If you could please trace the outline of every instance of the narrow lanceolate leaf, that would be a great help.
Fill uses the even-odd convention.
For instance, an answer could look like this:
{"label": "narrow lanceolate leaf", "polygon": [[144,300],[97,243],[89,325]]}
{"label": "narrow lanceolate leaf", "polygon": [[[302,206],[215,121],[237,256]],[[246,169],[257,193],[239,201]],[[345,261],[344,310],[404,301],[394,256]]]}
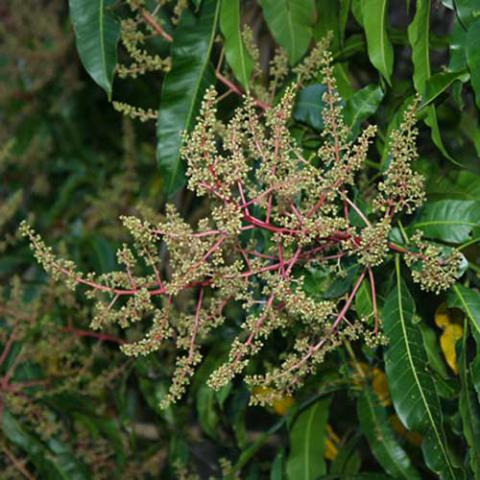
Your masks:
{"label": "narrow lanceolate leaf", "polygon": [[355,92],[351,98],[347,101],[343,112],[346,124],[351,128],[352,135],[355,139],[359,134],[362,123],[364,121],[376,112],[384,96],[384,93],[381,87],[377,85],[371,84]]}
{"label": "narrow lanceolate leaf", "polygon": [[480,225],[480,202],[467,200],[451,200],[447,199],[427,203],[422,209],[415,220],[411,225],[412,229],[419,229],[423,231],[426,237],[434,239],[457,244],[466,242],[471,238],[472,230]]}
{"label": "narrow lanceolate leaf", "polygon": [[463,338],[459,364],[459,368],[461,387],[459,402],[459,409],[462,419],[464,436],[469,447],[469,461],[473,474],[473,478],[477,479],[480,478],[480,406],[474,389],[471,370],[467,358],[468,323],[465,323],[464,333]]}
{"label": "narrow lanceolate leaf", "polygon": [[470,25],[467,32],[466,43],[466,58],[471,76],[471,81],[475,96],[477,107],[480,108],[480,18]]}
{"label": "narrow lanceolate leaf", "polygon": [[464,71],[457,72],[441,72],[433,75],[427,80],[421,106],[422,108],[434,102],[441,95],[446,92],[453,83],[458,80],[462,80],[462,81],[468,77],[468,73]]}
{"label": "narrow lanceolate leaf", "polygon": [[[418,0],[416,3],[416,13],[411,23],[408,28],[408,36],[409,42],[412,48],[412,60],[414,68],[413,79],[416,91],[423,96],[425,95],[427,83],[431,76],[429,43],[430,41],[430,11],[431,7],[430,0]],[[450,156],[445,147],[440,132],[435,106],[430,104],[426,109],[427,113],[425,119],[425,123],[430,127],[432,140],[445,157],[454,163],[458,163]]]}
{"label": "narrow lanceolate leaf", "polygon": [[368,55],[372,63],[385,79],[390,86],[391,84],[391,77],[393,70],[393,61],[394,57],[393,48],[387,33],[388,12],[388,0],[362,0],[363,21],[367,42]]}
{"label": "narrow lanceolate leaf", "polygon": [[222,0],[220,19],[220,27],[225,39],[224,46],[226,59],[235,76],[248,93],[249,90],[249,82],[253,68],[253,60],[246,49],[241,35],[240,16],[240,0]]}
{"label": "narrow lanceolate leaf", "polygon": [[360,397],[357,402],[357,413],[361,427],[368,441],[373,453],[380,464],[388,474],[395,478],[409,480],[421,479],[420,475],[412,465],[408,456],[396,439],[393,431],[388,421],[386,410],[379,402],[378,399],[368,386],[365,386]]}
{"label": "narrow lanceolate leaf", "polygon": [[113,2],[109,0],[69,0],[70,16],[74,30],[77,48],[82,64],[95,82],[104,89],[110,100],[112,95],[112,85],[114,72],[117,62],[117,45],[120,34],[120,28],[109,8]]}
{"label": "narrow lanceolate leaf", "polygon": [[289,480],[314,480],[326,473],[326,466],[323,454],[325,449],[326,431],[330,399],[323,399],[318,401],[302,412],[297,418],[294,423],[290,433],[290,452],[287,463],[287,476]]}
{"label": "narrow lanceolate leaf", "polygon": [[480,293],[477,291],[463,286],[459,284],[455,284],[449,293],[448,298],[448,305],[452,308],[458,308],[464,311],[465,314],[469,320],[471,329],[479,347],[480,347]]}
{"label": "narrow lanceolate leaf", "polygon": [[172,50],[172,69],[166,76],[162,88],[157,126],[157,160],[164,179],[165,191],[170,194],[182,187],[185,181],[185,166],[180,157],[180,150],[182,142],[182,132],[190,130],[195,119],[200,102],[207,87],[214,82],[213,74],[210,64],[210,55],[213,42],[215,36],[220,4],[219,0],[204,0],[197,16],[193,15],[188,9],[183,12],[180,23],[175,31]]}
{"label": "narrow lanceolate leaf", "polygon": [[287,53],[290,65],[295,65],[305,53],[309,45],[312,38],[312,25],[315,20],[315,6],[313,0],[260,0],[263,11],[264,17],[271,33],[280,46],[284,48]]}
{"label": "narrow lanceolate leaf", "polygon": [[390,341],[389,345],[385,353],[386,371],[390,391],[395,409],[403,424],[410,430],[417,431],[425,435],[422,448],[427,465],[443,479],[457,479],[457,473],[450,456],[443,429],[440,403],[431,374],[428,367],[428,361],[418,326],[412,322],[415,312],[415,304],[411,295],[401,277],[399,256],[396,260],[396,282],[395,287],[387,297],[383,311],[384,317],[385,332]]}

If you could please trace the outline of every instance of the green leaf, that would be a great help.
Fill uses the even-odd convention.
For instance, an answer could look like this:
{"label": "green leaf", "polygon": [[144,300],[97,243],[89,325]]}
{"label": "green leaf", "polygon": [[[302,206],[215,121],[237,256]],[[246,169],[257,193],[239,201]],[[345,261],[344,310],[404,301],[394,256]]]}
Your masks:
{"label": "green leaf", "polygon": [[210,388],[204,383],[199,389],[197,393],[196,400],[197,409],[199,422],[204,431],[212,438],[216,438],[216,428],[219,421],[219,417],[216,410],[215,391]]}
{"label": "green leaf", "polygon": [[104,89],[110,101],[112,96],[112,85],[114,72],[117,62],[117,45],[120,35],[120,28],[115,18],[108,8],[113,2],[109,0],[69,0],[70,16],[74,30],[77,49],[82,63],[88,73],[97,84]]}
{"label": "green leaf", "polygon": [[8,412],[10,411],[4,410],[2,421],[2,432],[9,441],[25,453],[37,470],[40,478],[47,480],[88,480],[91,478],[87,471],[85,465],[75,458],[73,454],[61,443],[54,439],[49,440],[48,447],[35,436],[27,431],[19,421]]}
{"label": "green leaf", "polygon": [[297,95],[293,115],[295,120],[306,124],[319,131],[323,129],[323,115],[322,115],[324,104],[322,98],[326,90],[326,86],[322,84],[313,84],[301,89]]}
{"label": "green leaf", "polygon": [[480,407],[473,386],[472,376],[467,359],[467,348],[468,326],[467,322],[465,322],[464,332],[460,357],[459,360],[459,370],[461,386],[459,401],[459,409],[462,420],[464,436],[469,447],[469,454],[470,464],[475,478],[480,478]]}
{"label": "green leaf", "polygon": [[343,112],[346,124],[351,128],[353,139],[358,136],[362,122],[364,121],[376,112],[385,94],[379,85],[371,84],[354,93],[346,103]]}
{"label": "green leaf", "polygon": [[420,109],[432,103],[442,94],[447,91],[450,86],[456,81],[464,78],[466,74],[463,70],[458,72],[441,72],[433,75],[426,81],[425,92]]}
{"label": "green leaf", "polygon": [[270,474],[270,480],[282,480],[284,477],[284,471],[285,455],[283,450],[280,450],[277,455],[276,455],[271,467]]}
{"label": "green leaf", "polygon": [[457,21],[455,21],[454,25],[449,37],[449,43],[450,57],[448,66],[449,70],[456,71],[463,70],[467,68],[466,59],[466,31],[462,25]]}
{"label": "green leaf", "polygon": [[312,25],[315,19],[315,6],[313,0],[260,0],[265,20],[273,36],[280,46],[284,48],[287,53],[290,65],[294,65],[300,60],[307,50],[312,38]]}
{"label": "green leaf", "polygon": [[[427,81],[431,76],[429,44],[430,40],[430,0],[418,0],[416,3],[416,12],[414,18],[408,28],[408,37],[412,50],[412,61],[414,66],[413,81],[417,92],[423,96],[425,96]],[[428,105],[425,119],[425,123],[430,127],[432,140],[437,147],[446,158],[457,164],[447,151],[442,140],[436,112],[434,105]]]}
{"label": "green leaf", "polygon": [[314,27],[313,34],[315,39],[319,40],[325,37],[330,31],[333,35],[331,46],[333,52],[338,51],[344,40],[345,28],[350,6],[350,0],[317,0],[317,10],[320,12],[317,23]]}
{"label": "green leaf", "polygon": [[359,318],[369,318],[373,317],[374,313],[373,303],[372,298],[370,286],[368,280],[363,280],[357,293],[355,297],[355,310]]}
{"label": "green leaf", "polygon": [[476,19],[480,17],[480,6],[477,0],[453,0],[456,12],[464,28],[468,28],[472,22]]}
{"label": "green leaf", "polygon": [[434,370],[444,379],[448,379],[449,376],[443,356],[439,346],[439,341],[436,334],[434,330],[424,323],[420,323],[419,325],[421,332],[424,346],[430,366]]}
{"label": "green leaf", "polygon": [[458,308],[465,312],[466,315],[469,320],[472,331],[478,345],[480,346],[480,294],[478,291],[465,287],[460,284],[455,284],[449,292],[447,299],[449,307],[454,308]]}
{"label": "green leaf", "polygon": [[440,403],[432,376],[429,371],[427,358],[419,328],[412,322],[415,312],[415,303],[401,276],[400,267],[400,258],[396,256],[396,285],[387,298],[384,307],[384,323],[385,333],[390,341],[385,353],[386,374],[393,403],[397,414],[404,425],[410,430],[417,431],[426,435],[423,443],[422,448],[427,465],[443,479],[456,479],[457,475],[445,440]]}
{"label": "green leaf", "polygon": [[480,202],[476,201],[460,200],[441,200],[428,203],[421,209],[418,216],[409,228],[422,230],[427,238],[435,239],[458,244],[469,240],[473,229],[480,226]]}
{"label": "green leaf", "polygon": [[316,402],[298,415],[290,431],[290,452],[287,463],[287,478],[291,480],[315,480],[318,476],[326,473],[326,464],[323,456],[325,447],[326,435],[326,428],[330,401],[330,397]]}
{"label": "green leaf", "polygon": [[361,427],[367,439],[375,457],[388,474],[395,478],[414,479],[421,479],[420,475],[412,465],[409,458],[404,450],[397,441],[388,421],[386,409],[380,405],[376,396],[371,390],[369,386],[364,385],[362,393],[357,402],[357,412]]}
{"label": "green leaf", "polygon": [[249,90],[249,82],[253,68],[253,61],[250,55],[246,49],[242,37],[240,27],[240,0],[222,0],[220,16],[220,27],[225,39],[224,44],[226,59],[235,76],[243,86],[248,93]]}
{"label": "green leaf", "polygon": [[393,47],[387,33],[388,9],[388,0],[361,0],[363,16],[363,21],[367,42],[368,55],[371,62],[386,80],[389,85],[391,85],[391,77],[393,70],[393,64],[394,56]]}
{"label": "green leaf", "polygon": [[466,39],[466,59],[471,75],[471,81],[475,96],[477,107],[480,108],[480,20],[473,22],[468,29]]}
{"label": "green leaf", "polygon": [[408,39],[412,48],[412,60],[414,67],[413,81],[417,92],[424,94],[426,83],[431,75],[430,67],[429,48],[430,11],[430,0],[418,0],[416,3],[416,12],[414,17],[408,28]]}
{"label": "green leaf", "polygon": [[184,11],[179,24],[174,33],[172,52],[172,69],[165,77],[162,89],[157,127],[157,161],[165,183],[165,190],[169,195],[182,187],[185,181],[185,166],[180,157],[180,151],[182,140],[182,131],[189,131],[193,124],[202,98],[206,88],[214,82],[213,73],[210,66],[210,55],[216,31],[220,2],[216,0],[204,0],[197,18],[188,10]]}

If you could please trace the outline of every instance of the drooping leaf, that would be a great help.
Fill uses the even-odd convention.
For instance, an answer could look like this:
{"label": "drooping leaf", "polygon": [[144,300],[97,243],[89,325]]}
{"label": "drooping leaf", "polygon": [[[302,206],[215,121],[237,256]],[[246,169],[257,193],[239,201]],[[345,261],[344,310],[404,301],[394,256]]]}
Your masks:
{"label": "drooping leaf", "polygon": [[244,44],[241,33],[240,16],[240,0],[222,0],[220,16],[220,27],[225,39],[224,46],[226,59],[235,76],[248,93],[249,90],[249,82],[253,68],[253,61]]}
{"label": "drooping leaf", "polygon": [[335,52],[339,49],[343,42],[346,24],[347,19],[350,7],[350,0],[317,0],[317,10],[319,11],[318,20],[313,30],[314,39],[319,40],[325,37],[329,32],[333,35],[331,45],[332,52]]}
{"label": "drooping leaf", "polygon": [[396,283],[386,300],[384,308],[384,323],[385,333],[390,341],[385,353],[386,372],[390,391],[396,412],[402,422],[408,429],[422,433],[426,435],[422,448],[427,465],[443,479],[453,479],[457,478],[456,468],[453,464],[443,429],[443,423],[440,403],[431,374],[429,373],[427,356],[423,344],[421,334],[418,327],[412,321],[415,314],[415,303],[401,276],[399,256],[396,256]]}
{"label": "drooping leaf", "polygon": [[376,396],[369,387],[365,385],[357,402],[357,412],[361,427],[368,441],[373,453],[380,464],[388,474],[395,478],[412,479],[421,479],[420,475],[412,465],[409,458],[404,450],[397,441],[389,423],[386,411],[384,407],[380,405]]}
{"label": "drooping leaf", "polygon": [[393,47],[387,33],[388,11],[388,0],[362,0],[363,21],[367,42],[368,55],[371,62],[386,80],[390,86],[393,69],[394,56]]}
{"label": "drooping leaf", "polygon": [[[414,17],[408,28],[408,37],[412,50],[412,60],[414,67],[413,80],[416,90],[420,95],[425,96],[427,81],[431,78],[430,55],[430,13],[431,7],[430,0],[418,0],[416,3],[416,12]],[[434,105],[428,105],[426,109],[425,123],[430,127],[432,140],[445,157],[454,163],[458,163],[450,156],[443,143],[438,122],[436,110]]]}
{"label": "drooping leaf", "polygon": [[120,35],[120,28],[109,8],[113,2],[109,0],[69,0],[70,16],[74,30],[78,52],[83,65],[93,80],[104,89],[110,100],[112,95],[112,85],[114,72],[117,62],[117,45]]}
{"label": "drooping leaf", "polygon": [[466,31],[463,25],[457,19],[454,24],[453,28],[450,34],[449,41],[450,57],[448,66],[449,70],[454,71],[459,71],[467,69],[466,58]]}
{"label": "drooping leaf", "polygon": [[326,473],[326,466],[323,453],[325,448],[326,430],[330,402],[329,398],[319,400],[299,414],[292,427],[290,433],[290,451],[287,462],[287,476],[289,480],[314,480],[319,476]]}
{"label": "drooping leaf", "polygon": [[276,455],[271,467],[270,474],[270,480],[282,480],[284,477],[284,472],[285,454],[283,450],[280,450],[277,455]]}
{"label": "drooping leaf", "polygon": [[480,109],[480,18],[470,25],[467,32],[466,41],[466,58],[469,69],[470,70],[472,87],[475,93],[476,104]]}
{"label": "drooping leaf", "polygon": [[480,406],[473,386],[472,373],[469,367],[467,356],[468,323],[465,321],[465,325],[459,364],[460,366],[460,374],[461,388],[459,400],[459,409],[462,420],[464,436],[469,447],[469,455],[470,465],[473,472],[473,478],[480,478]]}
{"label": "drooping leaf", "polygon": [[419,326],[421,331],[424,346],[430,366],[434,370],[439,374],[442,378],[447,379],[449,375],[446,367],[445,362],[440,349],[437,336],[432,328],[422,322]]}
{"label": "drooping leaf", "polygon": [[214,82],[213,73],[210,66],[210,55],[213,42],[215,36],[220,4],[219,0],[204,0],[197,17],[188,10],[184,11],[179,24],[174,33],[172,52],[172,69],[166,76],[162,88],[157,126],[157,161],[164,180],[165,190],[169,195],[179,189],[184,183],[185,166],[180,157],[180,151],[182,140],[182,131],[190,130],[195,119],[201,99],[207,87]]}
{"label": "drooping leaf", "polygon": [[465,313],[470,322],[470,327],[476,340],[478,345],[480,346],[480,294],[478,291],[465,287],[460,284],[455,284],[450,291],[447,298],[449,306],[453,308],[459,308]]}
{"label": "drooping leaf", "polygon": [[280,46],[284,48],[287,53],[290,65],[295,65],[305,53],[309,45],[312,38],[312,25],[315,20],[315,6],[313,0],[261,0],[260,3],[262,7],[265,20],[273,36]]}
{"label": "drooping leaf", "polygon": [[425,92],[420,108],[422,108],[432,103],[442,94],[447,91],[450,86],[456,81],[465,78],[466,72],[462,71],[458,72],[441,72],[433,75],[426,81]]}
{"label": "drooping leaf", "polygon": [[326,90],[326,86],[322,84],[312,84],[300,90],[300,91],[297,95],[293,114],[296,121],[302,122],[319,131],[323,129],[323,115],[322,115],[324,104],[322,98]]}
{"label": "drooping leaf", "polygon": [[216,438],[216,427],[219,421],[219,417],[216,410],[215,391],[213,390],[204,383],[199,389],[196,396],[196,403],[199,422],[204,431],[212,438]]}
{"label": "drooping leaf", "polygon": [[358,136],[362,122],[368,118],[376,112],[385,94],[379,85],[371,84],[354,93],[345,104],[345,107],[343,112],[346,124],[351,128],[351,133],[354,139]]}
{"label": "drooping leaf", "polygon": [[374,311],[372,299],[371,291],[368,280],[363,280],[363,281],[355,297],[355,310],[359,318],[369,318],[373,317]]}
{"label": "drooping leaf", "polygon": [[412,228],[422,230],[426,237],[433,239],[459,244],[469,240],[473,229],[480,226],[480,203],[476,201],[460,200],[440,200],[427,203],[421,210],[418,216],[412,224]]}

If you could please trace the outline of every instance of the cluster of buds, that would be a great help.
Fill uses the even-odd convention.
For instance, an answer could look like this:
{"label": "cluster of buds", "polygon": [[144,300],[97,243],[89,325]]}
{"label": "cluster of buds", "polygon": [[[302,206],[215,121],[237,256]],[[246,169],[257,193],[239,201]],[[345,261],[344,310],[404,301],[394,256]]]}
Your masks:
{"label": "cluster of buds", "polygon": [[[247,96],[227,124],[221,124],[216,115],[217,94],[214,88],[207,90],[195,128],[186,137],[182,155],[188,166],[189,188],[200,197],[207,197],[212,213],[193,226],[184,221],[172,206],[167,207],[164,220],[156,224],[130,217],[123,220],[134,239],[134,250],[123,247],[117,257],[124,271],[99,276],[79,274],[71,263],[57,260],[27,225],[22,230],[31,240],[38,259],[53,275],[67,278],[70,285],[86,285],[99,306],[91,327],[99,329],[113,323],[125,327],[144,318],[151,318],[152,327],[145,337],[121,347],[127,355],[149,354],[173,343],[179,353],[170,391],[163,402],[164,406],[180,398],[202,358],[202,343],[212,335],[212,331],[227,321],[236,322],[236,330],[226,362],[210,376],[209,385],[217,390],[243,372],[253,356],[259,354],[275,332],[285,335],[287,350],[279,356],[280,364],[261,375],[250,375],[247,380],[256,392],[265,389],[284,395],[299,387],[308,375],[313,374],[328,352],[349,340],[364,339],[369,346],[384,344],[377,305],[374,268],[383,264],[392,253],[404,254],[408,265],[421,264],[421,274],[415,266],[413,277],[423,288],[436,292],[447,288],[454,282],[459,254],[440,257],[439,250],[422,243],[412,251],[391,242],[389,236],[396,217],[404,213],[412,213],[424,201],[423,178],[410,167],[416,156],[415,102],[407,109],[401,127],[392,133],[390,144],[390,162],[370,210],[365,212],[354,201],[357,174],[364,164],[376,130],[369,125],[355,141],[344,121],[331,65],[332,56],[322,45],[306,63],[319,66],[325,86],[323,143],[316,154],[307,159],[290,132],[290,117],[299,83],[289,86],[276,106],[258,111],[258,102]],[[312,266],[320,265],[335,277],[348,264],[357,263],[358,275],[353,279],[350,292],[333,299],[309,296],[303,275]],[[368,282],[372,296],[374,327],[365,318],[356,318],[351,307],[363,281]],[[299,78],[308,78],[308,68],[298,70]],[[365,224],[358,227],[358,218]]]}

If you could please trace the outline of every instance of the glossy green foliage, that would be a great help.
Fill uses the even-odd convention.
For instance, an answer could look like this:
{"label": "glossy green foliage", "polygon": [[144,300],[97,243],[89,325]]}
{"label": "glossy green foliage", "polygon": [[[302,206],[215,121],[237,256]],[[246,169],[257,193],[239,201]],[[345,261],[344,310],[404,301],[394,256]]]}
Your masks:
{"label": "glossy green foliage", "polygon": [[253,68],[253,62],[251,57],[246,48],[242,37],[240,9],[240,0],[236,0],[228,1],[222,0],[220,19],[220,27],[224,36],[225,42],[224,46],[226,59],[234,74],[237,79],[248,93],[250,79]]}
{"label": "glossy green foliage", "polygon": [[[81,0],[38,2],[34,0],[6,0],[0,7],[0,266],[0,478],[22,478],[93,480],[105,478],[157,479],[197,478],[202,479],[295,480],[480,479],[480,8],[478,0],[396,2],[385,0],[200,0],[184,2]],[[348,139],[359,138],[367,125],[376,124],[379,132],[350,191],[361,213],[370,219],[378,182],[393,160],[388,147],[407,107],[419,96],[417,116],[419,158],[411,166],[425,178],[426,201],[413,215],[394,216],[389,244],[399,252],[411,248],[416,231],[443,250],[459,248],[463,257],[456,284],[437,296],[419,289],[405,265],[391,254],[386,262],[366,273],[344,321],[353,325],[360,318],[370,329],[376,324],[389,341],[373,349],[361,338],[326,354],[319,368],[292,397],[283,397],[267,407],[251,405],[252,386],[237,378],[217,392],[207,386],[208,375],[229,355],[226,346],[246,319],[235,301],[225,309],[226,323],[200,344],[203,359],[183,400],[163,410],[159,405],[168,390],[175,359],[175,339],[149,357],[127,358],[117,347],[140,337],[152,319],[138,322],[126,331],[114,324],[99,332],[89,326],[95,312],[81,290],[74,294],[48,280],[16,233],[19,222],[28,217],[51,246],[76,262],[82,271],[108,272],[119,268],[115,250],[130,239],[120,227],[119,216],[140,215],[155,223],[163,219],[168,198],[193,228],[209,209],[209,201],[186,190],[186,163],[181,154],[183,132],[193,130],[205,91],[213,84],[219,93],[217,131],[222,132],[245,93],[251,95],[261,116],[275,105],[316,43],[331,34],[330,48]],[[298,152],[307,162],[323,146],[327,91],[318,68],[299,86],[288,126],[297,142]],[[296,267],[292,273],[307,297],[317,302],[333,299],[341,310],[361,272],[350,255],[340,255],[334,270],[319,261],[308,270]],[[276,332],[254,357],[247,373],[268,368],[296,346],[294,339]],[[110,107],[112,97],[144,112],[150,125],[123,118]],[[253,253],[261,254],[273,237],[245,230],[241,235]],[[366,228],[360,214],[339,206],[339,219],[347,215],[355,229]],[[187,295],[174,301],[187,311],[195,300]],[[325,325],[317,322],[313,342],[324,333]],[[245,38],[249,28],[259,56]],[[294,326],[299,339],[305,325],[300,321]],[[285,194],[284,210],[296,201]],[[281,304],[274,319],[284,321]],[[254,169],[246,181],[256,183]],[[169,255],[161,245],[162,262]]]}
{"label": "glossy green foliage", "polygon": [[312,38],[312,26],[315,20],[315,6],[313,0],[261,0],[261,4],[266,22],[272,34],[281,47],[286,50],[290,64],[294,65],[300,60],[307,50]]}
{"label": "glossy green foliage", "polygon": [[163,177],[166,194],[170,194],[176,191],[184,184],[185,166],[180,157],[180,149],[182,142],[182,133],[191,129],[198,111],[200,102],[206,89],[214,80],[210,59],[210,55],[216,31],[220,7],[220,0],[205,0],[202,4],[200,11],[197,15],[186,11],[175,33],[172,50],[172,69],[165,77],[161,92],[160,101],[162,106],[159,110],[157,124],[157,162]]}
{"label": "glossy green foliage", "polygon": [[422,478],[412,465],[408,456],[397,440],[388,420],[386,409],[381,405],[369,386],[365,386],[362,393],[357,402],[357,411],[360,425],[364,433],[367,438],[373,453],[386,472],[395,478],[410,479],[418,479]]}
{"label": "glossy green foliage", "polygon": [[396,266],[395,285],[385,302],[384,311],[385,332],[391,342],[385,353],[385,365],[389,388],[396,411],[406,428],[426,434],[422,447],[427,465],[442,478],[451,479],[457,478],[457,473],[450,454],[444,431],[440,402],[432,376],[429,371],[426,354],[418,326],[413,323],[415,312],[415,303],[401,276],[399,257],[396,257]]}
{"label": "glossy green foliage", "polygon": [[287,462],[286,470],[288,479],[296,479],[313,480],[326,473],[326,466],[323,457],[325,446],[326,432],[330,403],[330,399],[324,399],[316,402],[301,412],[294,421],[290,431],[290,440],[291,450]]}
{"label": "glossy green foliage", "polygon": [[80,58],[86,70],[95,82],[104,89],[110,100],[112,96],[112,89],[113,77],[117,62],[117,44],[119,39],[120,31],[118,24],[111,11],[113,2],[106,0],[69,0],[70,16],[74,29],[77,47]]}

